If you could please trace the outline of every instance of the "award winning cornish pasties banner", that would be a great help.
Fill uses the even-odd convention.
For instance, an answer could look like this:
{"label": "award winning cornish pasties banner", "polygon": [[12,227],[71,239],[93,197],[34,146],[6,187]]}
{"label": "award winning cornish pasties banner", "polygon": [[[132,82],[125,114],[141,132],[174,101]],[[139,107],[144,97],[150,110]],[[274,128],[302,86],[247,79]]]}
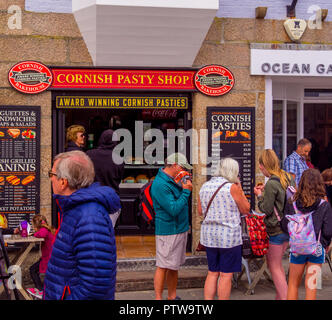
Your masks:
{"label": "award winning cornish pasties banner", "polygon": [[0,212],[5,215],[8,221],[8,227],[16,228],[21,220],[30,220],[34,214],[39,213],[40,201],[39,197],[40,191],[40,107],[32,106],[0,106]]}

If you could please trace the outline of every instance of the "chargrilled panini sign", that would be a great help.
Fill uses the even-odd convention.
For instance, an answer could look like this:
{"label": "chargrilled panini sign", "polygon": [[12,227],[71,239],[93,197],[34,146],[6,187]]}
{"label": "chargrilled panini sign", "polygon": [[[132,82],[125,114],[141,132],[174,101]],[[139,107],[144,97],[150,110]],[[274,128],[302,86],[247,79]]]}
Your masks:
{"label": "chargrilled panini sign", "polygon": [[0,212],[4,214],[8,221],[8,226],[16,228],[21,220],[30,220],[34,214],[39,213],[40,205],[40,123],[40,107],[34,106],[0,106],[0,205]]}
{"label": "chargrilled panini sign", "polygon": [[52,68],[52,72],[54,80],[51,89],[90,89],[127,90],[131,89],[150,90],[167,90],[196,91],[193,80],[196,70],[164,70],[144,69],[140,70],[113,69],[74,69]]}

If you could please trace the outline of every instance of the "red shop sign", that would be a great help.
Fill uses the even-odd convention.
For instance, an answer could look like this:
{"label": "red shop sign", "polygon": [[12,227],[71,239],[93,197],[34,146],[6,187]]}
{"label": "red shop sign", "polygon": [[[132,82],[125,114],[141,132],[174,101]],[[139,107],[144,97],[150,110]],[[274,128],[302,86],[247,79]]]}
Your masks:
{"label": "red shop sign", "polygon": [[53,68],[52,71],[54,80],[51,89],[117,89],[115,90],[127,89],[156,90],[181,90],[196,91],[193,80],[196,70],[132,70],[118,69],[71,69]]}
{"label": "red shop sign", "polygon": [[50,86],[52,82],[52,74],[50,70],[44,65],[38,62],[32,61],[25,61],[18,63],[11,68],[8,74],[8,79],[10,84],[17,90],[23,93],[32,94],[36,94],[46,90]]}
{"label": "red shop sign", "polygon": [[234,84],[234,77],[230,70],[222,66],[218,65],[209,65],[204,67],[197,72],[195,76],[195,85],[197,89],[201,92],[206,95],[213,96],[220,96],[225,94],[229,92],[233,88]]}

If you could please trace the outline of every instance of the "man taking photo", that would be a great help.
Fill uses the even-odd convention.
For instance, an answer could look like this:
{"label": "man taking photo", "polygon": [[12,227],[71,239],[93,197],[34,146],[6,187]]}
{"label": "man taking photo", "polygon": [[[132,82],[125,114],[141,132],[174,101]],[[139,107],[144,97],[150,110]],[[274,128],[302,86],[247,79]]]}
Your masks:
{"label": "man taking photo", "polygon": [[162,296],[165,280],[168,287],[168,300],[181,300],[176,294],[176,290],[178,279],[178,272],[180,265],[184,264],[188,232],[189,228],[189,213],[188,202],[192,189],[192,185],[191,180],[181,181],[181,186],[174,181],[174,179],[180,171],[192,169],[185,156],[180,153],[174,153],[166,158],[164,168],[160,169],[151,187],[151,194],[156,215],[155,220],[156,248],[156,264],[157,268],[155,272],[154,281],[155,296],[156,300],[162,300]]}

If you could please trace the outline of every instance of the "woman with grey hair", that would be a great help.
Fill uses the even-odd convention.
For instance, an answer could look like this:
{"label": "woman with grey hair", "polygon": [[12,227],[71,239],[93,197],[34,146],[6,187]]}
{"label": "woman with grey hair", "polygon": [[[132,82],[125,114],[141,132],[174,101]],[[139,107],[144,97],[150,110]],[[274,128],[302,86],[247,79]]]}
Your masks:
{"label": "woman with grey hair", "polygon": [[201,226],[201,230],[200,243],[206,247],[206,251],[208,263],[208,274],[205,282],[204,291],[205,300],[214,300],[218,285],[218,296],[219,300],[225,300],[229,299],[231,291],[231,283],[233,272],[241,272],[242,260],[242,244],[241,225],[240,214],[249,214],[250,205],[243,191],[238,177],[239,171],[239,166],[237,161],[231,158],[225,158],[221,160],[213,177],[202,186],[199,193],[198,206],[198,213],[205,216]]}

